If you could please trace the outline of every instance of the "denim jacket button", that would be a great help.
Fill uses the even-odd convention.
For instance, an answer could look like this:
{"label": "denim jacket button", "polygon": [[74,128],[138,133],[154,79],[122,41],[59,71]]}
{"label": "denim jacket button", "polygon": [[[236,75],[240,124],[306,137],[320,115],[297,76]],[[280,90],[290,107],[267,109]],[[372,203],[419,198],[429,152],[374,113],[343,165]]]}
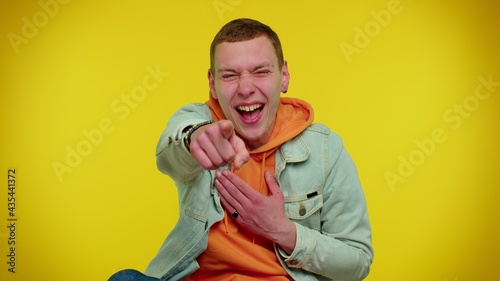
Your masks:
{"label": "denim jacket button", "polygon": [[306,213],[306,208],[302,205],[304,204],[300,203],[299,211],[299,215],[302,216],[304,216]]}

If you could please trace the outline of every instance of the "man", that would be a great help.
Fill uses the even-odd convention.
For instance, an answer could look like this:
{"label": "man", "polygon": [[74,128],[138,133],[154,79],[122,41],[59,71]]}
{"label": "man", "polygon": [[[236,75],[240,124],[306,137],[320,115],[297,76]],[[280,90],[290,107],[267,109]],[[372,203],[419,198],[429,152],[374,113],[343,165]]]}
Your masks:
{"label": "man", "polygon": [[368,275],[373,256],[370,227],[365,200],[354,164],[343,146],[341,139],[323,124],[313,124],[313,109],[306,101],[279,96],[287,91],[290,77],[278,37],[272,29],[257,21],[249,19],[237,19],[226,24],[215,37],[211,46],[211,65],[208,74],[210,92],[209,101],[204,104],[193,104],[183,107],[171,117],[157,147],[157,165],[160,171],[171,177],[177,185],[180,205],[180,219],[145,272],[149,277],[135,271],[120,271],[110,280],[361,280]]}

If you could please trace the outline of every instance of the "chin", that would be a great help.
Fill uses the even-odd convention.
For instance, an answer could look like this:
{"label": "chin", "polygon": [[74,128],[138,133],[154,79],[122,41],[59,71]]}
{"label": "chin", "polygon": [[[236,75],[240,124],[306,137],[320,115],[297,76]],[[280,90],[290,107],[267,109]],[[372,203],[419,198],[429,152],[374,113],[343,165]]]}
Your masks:
{"label": "chin", "polygon": [[[263,145],[266,142],[262,143],[261,140],[260,142],[261,138],[256,138],[256,136],[255,134],[251,134],[249,135],[245,135],[248,136],[244,138],[246,144],[251,148],[256,148]],[[251,137],[248,137],[249,136]]]}

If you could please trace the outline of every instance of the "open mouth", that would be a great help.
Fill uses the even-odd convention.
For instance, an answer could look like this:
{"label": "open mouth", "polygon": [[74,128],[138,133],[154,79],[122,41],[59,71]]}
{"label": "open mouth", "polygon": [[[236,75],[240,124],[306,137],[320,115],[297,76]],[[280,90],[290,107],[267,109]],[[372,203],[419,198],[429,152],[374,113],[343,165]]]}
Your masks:
{"label": "open mouth", "polygon": [[250,122],[256,120],[261,112],[263,108],[263,104],[252,104],[254,105],[242,106],[238,106],[236,109],[244,121]]}

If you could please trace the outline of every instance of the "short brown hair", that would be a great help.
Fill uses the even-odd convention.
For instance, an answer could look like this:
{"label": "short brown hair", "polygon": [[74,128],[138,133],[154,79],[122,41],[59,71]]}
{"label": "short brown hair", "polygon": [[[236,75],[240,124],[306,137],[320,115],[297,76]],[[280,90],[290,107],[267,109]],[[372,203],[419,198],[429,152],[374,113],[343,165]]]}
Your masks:
{"label": "short brown hair", "polygon": [[262,36],[266,36],[271,42],[275,50],[278,59],[279,69],[281,69],[284,63],[284,57],[280,41],[277,34],[268,26],[256,20],[245,18],[239,18],[231,21],[224,25],[214,38],[211,44],[210,51],[210,68],[213,74],[215,73],[214,65],[215,59],[215,50],[217,45],[224,42],[239,42],[253,39]]}

